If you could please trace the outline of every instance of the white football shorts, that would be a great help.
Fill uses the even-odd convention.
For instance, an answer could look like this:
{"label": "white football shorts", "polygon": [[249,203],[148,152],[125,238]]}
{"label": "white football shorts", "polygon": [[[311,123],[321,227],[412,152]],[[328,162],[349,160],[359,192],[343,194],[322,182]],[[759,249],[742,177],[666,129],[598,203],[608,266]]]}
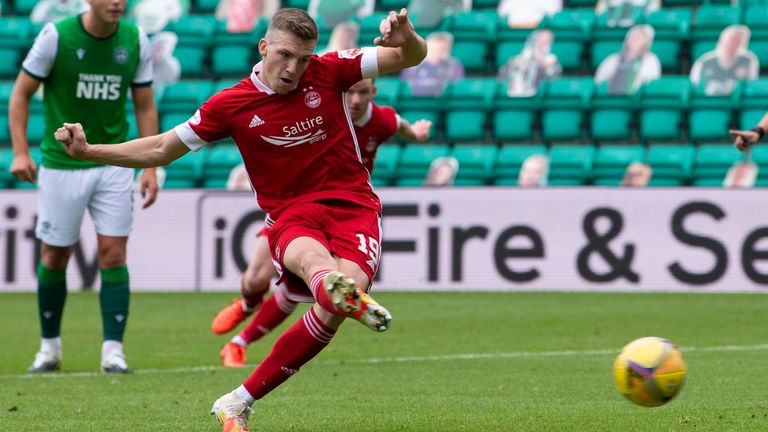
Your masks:
{"label": "white football shorts", "polygon": [[86,169],[66,170],[45,168],[41,166],[38,175],[38,217],[36,227],[36,236],[46,244],[61,247],[72,246],[78,241],[84,212],[87,207],[97,233],[105,236],[116,237],[126,237],[130,233],[133,217],[133,184],[134,170],[130,168],[107,166]]}

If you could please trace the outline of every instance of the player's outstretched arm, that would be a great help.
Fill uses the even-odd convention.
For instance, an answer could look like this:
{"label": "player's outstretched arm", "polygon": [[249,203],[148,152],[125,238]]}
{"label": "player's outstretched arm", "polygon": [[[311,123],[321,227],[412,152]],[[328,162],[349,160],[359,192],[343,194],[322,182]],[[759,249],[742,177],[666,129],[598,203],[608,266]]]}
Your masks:
{"label": "player's outstretched arm", "polygon": [[425,40],[417,34],[408,16],[407,10],[403,7],[399,14],[392,11],[380,24],[381,35],[375,39],[374,43],[380,47],[377,54],[378,72],[382,75],[418,65],[425,58],[427,50]]}
{"label": "player's outstretched arm", "polygon": [[408,121],[401,117],[400,121],[400,125],[398,129],[398,134],[403,137],[411,141],[420,142],[425,142],[429,139],[432,122],[426,119],[418,120],[411,125]]}
{"label": "player's outstretched arm", "polygon": [[166,165],[187,153],[189,149],[181,140],[173,129],[161,134],[145,137],[118,144],[88,144],[81,123],[66,123],[55,132],[55,136],[64,146],[71,157],[78,159],[118,166],[133,168],[148,168]]}
{"label": "player's outstretched arm", "polygon": [[734,137],[734,144],[740,151],[745,151],[760,140],[768,129],[768,113],[766,113],[758,123],[757,126],[749,130],[729,130],[729,134]]}

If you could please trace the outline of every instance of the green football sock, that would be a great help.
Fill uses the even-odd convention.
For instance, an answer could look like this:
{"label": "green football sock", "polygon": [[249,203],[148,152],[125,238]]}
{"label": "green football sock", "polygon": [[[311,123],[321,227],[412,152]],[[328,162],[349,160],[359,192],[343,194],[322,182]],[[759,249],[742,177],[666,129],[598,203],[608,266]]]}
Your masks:
{"label": "green football sock", "polygon": [[100,302],[103,326],[103,336],[104,340],[112,340],[122,342],[127,322],[129,306],[129,273],[126,265],[108,269],[100,268],[101,280]]}
{"label": "green football sock", "polygon": [[38,288],[37,292],[38,308],[41,330],[41,336],[44,338],[55,338],[60,336],[62,316],[67,294],[66,275],[66,270],[52,270],[47,268],[41,263],[37,267]]}

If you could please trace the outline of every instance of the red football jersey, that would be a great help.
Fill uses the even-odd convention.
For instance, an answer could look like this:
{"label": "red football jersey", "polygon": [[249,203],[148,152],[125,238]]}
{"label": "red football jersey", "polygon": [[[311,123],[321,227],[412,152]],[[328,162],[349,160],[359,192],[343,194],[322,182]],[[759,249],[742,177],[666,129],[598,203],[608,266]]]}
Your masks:
{"label": "red football jersey", "polygon": [[377,150],[379,146],[397,132],[401,120],[393,108],[385,106],[379,106],[373,103],[370,103],[366,114],[355,122],[354,128],[361,151],[362,161],[370,173],[372,171]]}
{"label": "red football jersey", "polygon": [[345,107],[346,90],[361,79],[375,77],[378,73],[376,48],[363,48],[329,53],[321,57],[313,56],[295,89],[285,94],[276,94],[257,78],[261,63],[254,66],[251,76],[232,87],[221,91],[209,98],[189,121],[176,127],[176,134],[194,152],[207,143],[231,137],[239,148],[260,206],[275,220],[288,205],[326,199],[342,199],[380,210],[380,203],[369,182],[369,172],[362,163],[361,154],[351,119]]}

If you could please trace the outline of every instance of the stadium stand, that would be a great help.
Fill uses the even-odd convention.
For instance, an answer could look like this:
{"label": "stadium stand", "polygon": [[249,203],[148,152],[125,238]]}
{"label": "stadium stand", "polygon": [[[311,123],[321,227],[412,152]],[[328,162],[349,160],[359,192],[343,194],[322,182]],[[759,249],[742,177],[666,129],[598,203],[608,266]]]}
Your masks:
{"label": "stadium stand", "polygon": [[[380,149],[372,182],[378,186],[420,186],[433,158],[453,155],[460,163],[455,185],[516,185],[520,165],[530,154],[541,153],[550,156],[550,185],[617,185],[626,166],[635,161],[649,163],[653,170],[650,186],[719,186],[728,167],[742,156],[729,146],[728,128],[750,129],[768,110],[768,77],[740,83],[730,95],[709,97],[697,86],[691,86],[688,75],[694,60],[702,53],[713,49],[723,28],[735,23],[748,25],[752,33],[749,49],[761,59],[768,58],[768,1],[741,1],[737,7],[726,1],[702,0],[667,0],[661,9],[635,20],[652,26],[656,34],[652,49],[662,64],[662,78],[643,85],[635,95],[612,95],[604,84],[593,85],[594,70],[606,56],[619,50],[628,29],[608,26],[605,16],[595,14],[595,0],[565,0],[563,10],[543,20],[539,27],[551,29],[555,36],[552,51],[563,65],[563,76],[549,82],[542,82],[535,96],[507,97],[507,83],[497,81],[496,73],[507,60],[521,51],[532,29],[509,28],[496,10],[498,1],[475,0],[473,11],[454,13],[433,29],[419,29],[424,35],[437,30],[449,31],[455,38],[452,55],[463,63],[468,77],[447,86],[440,96],[417,97],[396,75],[378,78],[376,103],[393,106],[409,122],[424,118],[433,121],[432,144],[409,144],[396,137]],[[217,21],[213,14],[219,0],[191,0],[190,13],[165,28],[178,34],[179,41],[174,54],[182,66],[182,80],[166,89],[158,105],[163,130],[188,119],[205,99],[217,90],[236,84],[259,58],[256,47],[268,24],[263,18],[250,33],[228,33],[224,22]],[[10,142],[7,113],[8,101],[20,64],[41,26],[31,24],[28,17],[35,1],[19,0],[4,3],[0,26],[0,167],[0,187],[23,187],[6,174]],[[223,188],[230,168],[240,160],[231,142],[213,144],[206,152],[181,159],[167,168],[166,187],[202,187]],[[370,44],[378,32],[378,24],[388,10],[408,6],[405,0],[377,0],[374,13],[358,19],[362,44]],[[42,136],[42,104],[33,99],[29,130],[31,143],[36,146]],[[751,159],[761,167],[756,186],[768,186],[768,150],[757,146]],[[308,0],[286,0],[284,6],[307,8]],[[129,118],[131,138],[138,136],[134,118]],[[762,71],[768,70],[768,59],[760,65]]]}

